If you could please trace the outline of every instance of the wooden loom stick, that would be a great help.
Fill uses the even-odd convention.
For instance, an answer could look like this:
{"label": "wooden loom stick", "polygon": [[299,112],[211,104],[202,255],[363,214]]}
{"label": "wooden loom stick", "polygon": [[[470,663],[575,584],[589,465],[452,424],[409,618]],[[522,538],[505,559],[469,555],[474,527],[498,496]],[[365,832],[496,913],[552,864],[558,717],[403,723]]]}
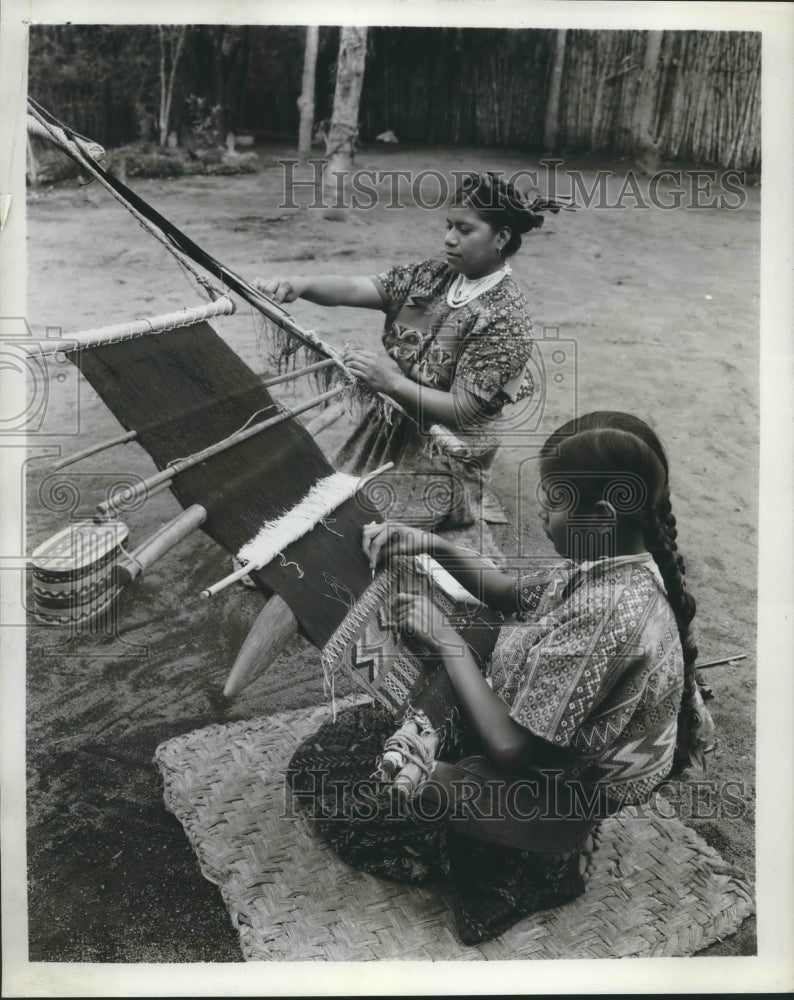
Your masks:
{"label": "wooden loom stick", "polygon": [[106,516],[121,503],[131,503],[172,477],[260,433],[265,430],[297,415],[334,397],[345,391],[345,386],[340,386],[266,420],[236,433],[227,438],[192,455],[177,461],[171,466],[148,478],[115,500],[111,498],[97,506],[98,513],[102,516]]}
{"label": "wooden loom stick", "polygon": [[236,308],[232,300],[224,296],[212,302],[189,309],[185,309],[157,316],[80,332],[56,341],[25,345],[31,355],[44,356],[57,353],[66,353],[120,342],[148,335],[190,326],[214,317],[231,314]]}
{"label": "wooden loom stick", "polygon": [[[116,520],[115,515],[109,506],[106,511],[98,508],[92,519],[95,524],[101,524],[110,521]],[[158,494],[167,490],[173,485],[173,480],[169,478],[146,492],[146,499],[147,501],[158,495]],[[125,495],[124,499],[128,498]],[[119,503],[123,502],[120,499]]]}
{"label": "wooden loom stick", "polygon": [[256,680],[278,657],[289,643],[298,633],[298,621],[286,602],[276,593],[267,602],[255,620],[239,651],[223,689],[223,695],[227,698],[233,697]]}
{"label": "wooden loom stick", "polygon": [[747,654],[738,654],[709,661],[702,663],[695,663],[695,670],[707,669],[716,666],[730,664],[736,661],[741,660],[746,658]]}
{"label": "wooden loom stick", "polygon": [[302,368],[263,380],[262,384],[265,388],[275,385],[294,380],[302,376],[336,365],[336,361],[332,357],[324,360],[311,364]]}
{"label": "wooden loom stick", "polygon": [[117,445],[129,442],[137,438],[137,431],[130,431],[122,435],[109,439],[104,440],[71,455],[65,457],[61,459],[52,466],[52,472],[57,471],[90,456],[109,449]]}
{"label": "wooden loom stick", "polygon": [[[122,435],[99,442],[87,448],[61,459],[53,465],[51,471],[55,472],[115,446],[137,440],[137,431],[130,431]],[[317,434],[339,418],[345,409],[339,403],[327,408],[313,420],[306,424],[306,430],[313,434]],[[335,363],[330,359],[294,373],[289,373],[288,378],[294,378],[307,373],[311,370],[317,370]],[[264,382],[265,387],[272,383]]]}
{"label": "wooden loom stick", "polygon": [[207,517],[206,508],[199,504],[195,504],[185,509],[165,524],[132,552],[125,553],[114,568],[114,580],[118,585],[123,586],[133,581],[173,547],[202,525]]}
{"label": "wooden loom stick", "polygon": [[346,412],[345,406],[341,403],[337,402],[325,408],[304,425],[305,430],[314,437],[337,421],[341,415]]}

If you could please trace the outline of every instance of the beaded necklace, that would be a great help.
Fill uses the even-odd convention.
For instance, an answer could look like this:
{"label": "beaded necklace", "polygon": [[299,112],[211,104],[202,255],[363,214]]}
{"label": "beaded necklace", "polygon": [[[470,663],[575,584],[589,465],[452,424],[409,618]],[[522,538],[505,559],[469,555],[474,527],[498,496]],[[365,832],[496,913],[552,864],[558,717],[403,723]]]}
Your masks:
{"label": "beaded necklace", "polygon": [[506,262],[500,269],[478,279],[469,279],[460,273],[448,290],[446,298],[448,305],[452,308],[460,308],[500,283],[504,277],[512,273],[510,265]]}

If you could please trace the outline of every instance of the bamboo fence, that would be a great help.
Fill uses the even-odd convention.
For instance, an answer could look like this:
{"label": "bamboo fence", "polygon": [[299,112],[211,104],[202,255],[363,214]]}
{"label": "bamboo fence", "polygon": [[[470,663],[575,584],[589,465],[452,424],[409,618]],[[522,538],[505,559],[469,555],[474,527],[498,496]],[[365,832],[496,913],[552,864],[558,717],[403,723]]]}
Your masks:
{"label": "bamboo fence", "polygon": [[[544,122],[555,48],[555,30],[532,30],[382,27],[371,29],[360,113],[360,137],[365,144],[391,128],[402,143],[490,146],[543,152]],[[652,81],[653,107],[651,130],[660,158],[760,172],[761,39],[758,33],[732,32],[664,31]],[[560,94],[556,152],[599,151],[623,155],[637,152],[634,127],[648,35],[645,31],[567,31]],[[304,29],[297,27],[251,27],[246,28],[246,66],[234,88],[227,81],[228,117],[233,126],[253,131],[263,138],[297,136]],[[80,26],[75,26],[65,53],[67,69],[75,58],[75,72],[46,73],[46,60],[32,63],[30,92],[78,130],[108,145],[135,139],[136,117],[130,94],[136,89],[111,80],[88,86],[80,75]],[[316,119],[330,118],[338,30],[322,28],[317,73]],[[212,101],[208,56],[196,47],[207,39],[197,32],[192,52],[186,44],[182,93],[204,93]],[[58,44],[63,27],[50,44]]]}
{"label": "bamboo fence", "polygon": [[[544,116],[554,48],[554,31],[513,31],[482,29],[390,29],[375,30],[362,101],[362,133],[373,135],[390,127],[402,141],[504,146],[520,149],[542,150]],[[761,42],[759,34],[743,32],[664,32],[653,81],[654,105],[652,129],[659,157],[756,171],[760,169]],[[559,109],[558,150],[635,152],[634,121],[647,35],[640,31],[597,31],[571,30],[567,33]]]}

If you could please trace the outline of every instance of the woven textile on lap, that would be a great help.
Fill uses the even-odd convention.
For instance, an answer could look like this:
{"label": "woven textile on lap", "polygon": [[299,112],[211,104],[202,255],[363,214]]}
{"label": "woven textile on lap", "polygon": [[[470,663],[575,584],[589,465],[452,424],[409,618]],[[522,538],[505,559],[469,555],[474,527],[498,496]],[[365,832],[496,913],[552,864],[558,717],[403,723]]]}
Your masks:
{"label": "woven textile on lap", "polygon": [[[440,661],[404,636],[396,636],[390,622],[390,602],[399,591],[425,595],[441,609],[475,654],[483,671],[504,618],[469,596],[463,599],[451,596],[436,582],[427,568],[410,558],[400,557],[392,560],[386,569],[380,570],[323,648],[322,661],[326,678],[332,682],[341,671],[350,676],[359,688],[386,707],[398,719],[409,707],[422,709],[436,727],[441,727],[448,712],[447,700],[437,696],[432,679],[440,669]],[[481,522],[471,527],[443,533],[444,537],[474,552],[496,565],[504,561],[487,524]]]}
{"label": "woven textile on lap", "polygon": [[585,895],[566,905],[531,915],[493,941],[467,948],[457,940],[451,913],[440,890],[388,882],[348,867],[331,852],[285,795],[283,773],[296,747],[328,717],[330,709],[324,706],[225,725],[215,725],[169,740],[157,748],[155,760],[163,778],[166,805],[182,823],[204,876],[218,886],[238,935],[245,960],[481,960],[687,956],[734,932],[754,908],[749,887],[699,836],[678,821],[628,809],[603,822]]}
{"label": "woven textile on lap", "polygon": [[[137,439],[160,469],[207,447],[246,427],[274,416],[281,412],[260,379],[205,321],[187,327],[74,352],[69,355],[125,429],[137,431]],[[287,513],[320,481],[334,471],[318,446],[297,420],[288,419],[175,476],[171,490],[184,508],[199,503],[208,511],[203,530],[233,555],[256,535],[264,524]],[[373,520],[374,512],[355,497],[339,506],[325,525],[321,523],[285,550],[285,566],[277,560],[252,574],[262,588],[277,591],[289,605],[309,638],[320,648],[337,627],[352,602],[370,581],[370,572],[360,544],[363,523]]]}
{"label": "woven textile on lap", "polygon": [[332,680],[341,672],[351,676],[357,686],[383,705],[398,719],[410,707],[422,709],[436,727],[441,725],[448,710],[445,703],[438,703],[438,713],[433,711],[432,680],[439,670],[444,673],[439,660],[405,636],[395,634],[390,622],[392,600],[398,592],[409,591],[427,596],[441,610],[474,652],[483,669],[497,636],[502,617],[477,602],[455,601],[427,576],[417,570],[414,560],[401,557],[393,560],[387,569],[380,571],[325,646],[322,656],[325,677]]}

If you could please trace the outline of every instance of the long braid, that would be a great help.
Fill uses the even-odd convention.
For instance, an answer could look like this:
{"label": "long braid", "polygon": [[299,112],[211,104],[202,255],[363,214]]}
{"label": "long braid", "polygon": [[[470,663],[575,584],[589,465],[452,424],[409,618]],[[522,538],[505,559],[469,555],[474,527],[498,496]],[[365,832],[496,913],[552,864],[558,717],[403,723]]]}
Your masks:
{"label": "long braid", "polygon": [[656,506],[662,530],[675,556],[677,566],[681,575],[685,577],[686,571],[683,557],[678,551],[676,543],[677,535],[676,519],[672,512],[672,507],[670,497],[669,484],[665,488]]}
{"label": "long braid", "polygon": [[[678,733],[672,773],[676,776],[694,761],[705,767],[703,754],[713,735],[713,723],[702,701],[695,672],[698,650],[691,627],[696,608],[695,598],[687,591],[683,569],[683,560],[675,545],[675,524],[671,509],[666,513],[662,504],[662,519],[658,505],[646,513],[643,528],[644,541],[660,572],[677,625],[683,654],[684,670],[684,683],[678,717]],[[670,518],[673,522],[671,538]],[[666,506],[670,507],[668,493]]]}
{"label": "long braid", "polygon": [[695,598],[687,591],[684,576],[679,564],[683,561],[676,551],[675,543],[670,540],[668,532],[659,515],[658,506],[646,512],[643,528],[644,543],[651,553],[662,576],[669,601],[675,616],[684,657],[685,673],[691,677],[694,683],[694,666],[698,651],[690,626],[696,610]]}
{"label": "long braid", "polygon": [[[664,481],[655,508],[662,534],[674,557],[676,566],[681,577],[685,577],[686,569],[683,557],[678,550],[676,542],[678,533],[676,519],[672,511],[669,483],[669,463],[664,449],[658,437],[649,425],[636,416],[618,411],[595,411],[567,421],[551,438],[557,446],[567,436],[587,430],[595,430],[607,428],[626,431],[638,438],[650,448],[660,463],[664,472]],[[686,662],[688,650],[694,661],[697,651],[690,624],[695,612],[695,603],[691,595],[687,595],[692,606],[692,613],[686,625],[688,630],[681,637]],[[676,590],[679,584],[673,581],[672,585]],[[680,631],[681,624],[676,613]]]}
{"label": "long braid", "polygon": [[[645,422],[635,416],[617,411],[596,411],[570,420],[551,435],[541,452],[542,457],[550,459],[568,450],[565,443],[589,432],[617,431],[627,433],[652,454],[661,477],[656,480],[655,497],[648,496],[652,505],[644,512],[643,529],[644,543],[657,564],[676,620],[684,661],[683,691],[678,716],[678,734],[673,773],[678,773],[694,762],[705,768],[704,751],[713,740],[714,724],[705,706],[695,672],[698,650],[691,625],[696,609],[696,602],[686,588],[684,560],[677,546],[677,527],[670,497],[668,460],[658,436]],[[577,460],[589,463],[590,457],[579,453]],[[634,467],[626,452],[627,467]],[[595,447],[595,440],[590,437],[589,448]]]}

